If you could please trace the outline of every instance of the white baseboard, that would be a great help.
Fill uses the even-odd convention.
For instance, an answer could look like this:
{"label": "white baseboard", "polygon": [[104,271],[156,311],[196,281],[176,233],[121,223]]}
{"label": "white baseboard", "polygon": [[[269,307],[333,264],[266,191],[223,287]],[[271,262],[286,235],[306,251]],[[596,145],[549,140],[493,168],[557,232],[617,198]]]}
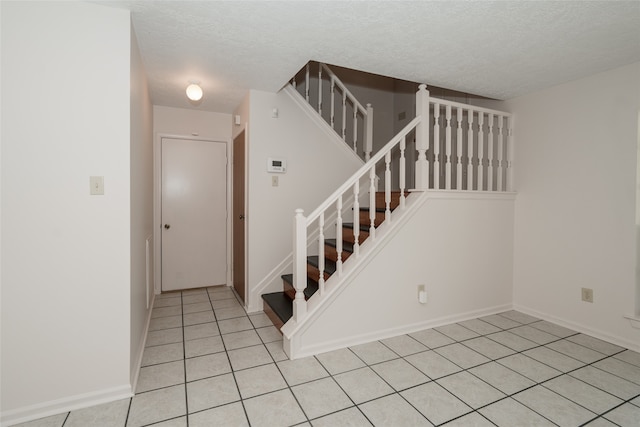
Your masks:
{"label": "white baseboard", "polygon": [[153,306],[155,301],[155,293],[151,297],[148,313],[144,330],[143,340],[141,341],[137,351],[136,359],[135,357],[136,362],[134,366],[132,366],[131,379],[131,387],[132,391],[136,390],[138,380],[145,348],[151,320],[151,315],[153,310]]}
{"label": "white baseboard", "polygon": [[0,416],[1,426],[5,427],[37,419],[70,411],[123,399],[132,397],[133,393],[130,384],[120,386],[91,393],[87,393],[41,403],[12,410],[2,412]]}
{"label": "white baseboard", "polygon": [[513,309],[511,303],[497,306],[450,315],[424,321],[390,328],[348,337],[333,341],[329,341],[298,348],[294,350],[293,359],[301,358],[357,345],[402,335],[416,332],[424,329],[428,329],[499,313]]}
{"label": "white baseboard", "polygon": [[586,327],[584,325],[562,318],[532,309],[518,304],[514,304],[514,309],[521,312],[559,325],[576,331],[608,342],[640,353],[640,343],[610,334],[599,330]]}

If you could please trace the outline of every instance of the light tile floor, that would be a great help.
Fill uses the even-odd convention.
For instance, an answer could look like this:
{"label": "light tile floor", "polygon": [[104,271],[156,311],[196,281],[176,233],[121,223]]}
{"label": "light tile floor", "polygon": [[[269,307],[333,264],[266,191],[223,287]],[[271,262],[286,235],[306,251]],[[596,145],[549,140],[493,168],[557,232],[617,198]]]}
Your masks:
{"label": "light tile floor", "polygon": [[343,349],[295,361],[289,361],[283,352],[281,335],[263,313],[247,315],[231,290],[225,286],[160,295],[156,298],[136,394],[133,398],[37,420],[21,425],[32,427],[68,427],[72,426],[133,427],[152,425],[159,427],[244,426],[435,426],[640,426],[640,354],[519,312],[511,311]]}

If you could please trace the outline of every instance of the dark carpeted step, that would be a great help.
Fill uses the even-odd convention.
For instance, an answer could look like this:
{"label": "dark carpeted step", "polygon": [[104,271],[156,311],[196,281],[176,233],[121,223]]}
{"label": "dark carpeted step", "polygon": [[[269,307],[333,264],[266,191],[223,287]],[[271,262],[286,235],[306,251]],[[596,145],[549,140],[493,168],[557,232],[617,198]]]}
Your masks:
{"label": "dark carpeted step", "polygon": [[[310,278],[307,278],[307,286],[304,291],[305,297],[308,300],[318,289],[318,283]],[[293,274],[287,274],[281,276],[284,282],[290,286],[293,290],[295,296],[295,289],[293,285]]]}
{"label": "dark carpeted step", "polygon": [[[336,270],[337,268],[336,263],[330,260],[326,259],[325,260],[325,266],[324,270],[325,274],[329,274],[329,275],[333,274]],[[312,266],[316,268],[320,267],[319,266],[319,257],[317,256],[310,256],[308,257],[307,258],[307,263]]]}
{"label": "dark carpeted step", "polygon": [[291,299],[290,300],[284,292],[273,292],[275,293],[263,294],[262,297],[265,303],[264,310],[274,324],[279,329],[293,316],[293,305]]}

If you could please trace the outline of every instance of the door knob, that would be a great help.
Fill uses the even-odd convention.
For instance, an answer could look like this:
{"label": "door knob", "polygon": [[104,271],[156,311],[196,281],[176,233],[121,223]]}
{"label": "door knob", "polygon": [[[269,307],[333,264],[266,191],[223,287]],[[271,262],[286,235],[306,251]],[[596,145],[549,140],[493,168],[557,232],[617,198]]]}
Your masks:
{"label": "door knob", "polygon": [[168,230],[170,227],[170,225],[168,224],[164,224],[164,228]]}
{"label": "door knob", "polygon": [[245,219],[245,217],[242,213],[239,217],[240,221],[241,220]]}

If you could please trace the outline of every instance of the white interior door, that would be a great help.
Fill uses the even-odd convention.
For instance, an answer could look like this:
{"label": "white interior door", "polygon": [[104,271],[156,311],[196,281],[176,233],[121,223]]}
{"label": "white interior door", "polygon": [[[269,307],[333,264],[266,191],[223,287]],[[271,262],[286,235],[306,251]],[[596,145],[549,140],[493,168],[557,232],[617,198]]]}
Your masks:
{"label": "white interior door", "polygon": [[166,291],[226,284],[227,249],[226,232],[227,199],[226,144],[219,142],[162,138],[161,212],[162,224],[161,258],[162,262],[162,290]]}

